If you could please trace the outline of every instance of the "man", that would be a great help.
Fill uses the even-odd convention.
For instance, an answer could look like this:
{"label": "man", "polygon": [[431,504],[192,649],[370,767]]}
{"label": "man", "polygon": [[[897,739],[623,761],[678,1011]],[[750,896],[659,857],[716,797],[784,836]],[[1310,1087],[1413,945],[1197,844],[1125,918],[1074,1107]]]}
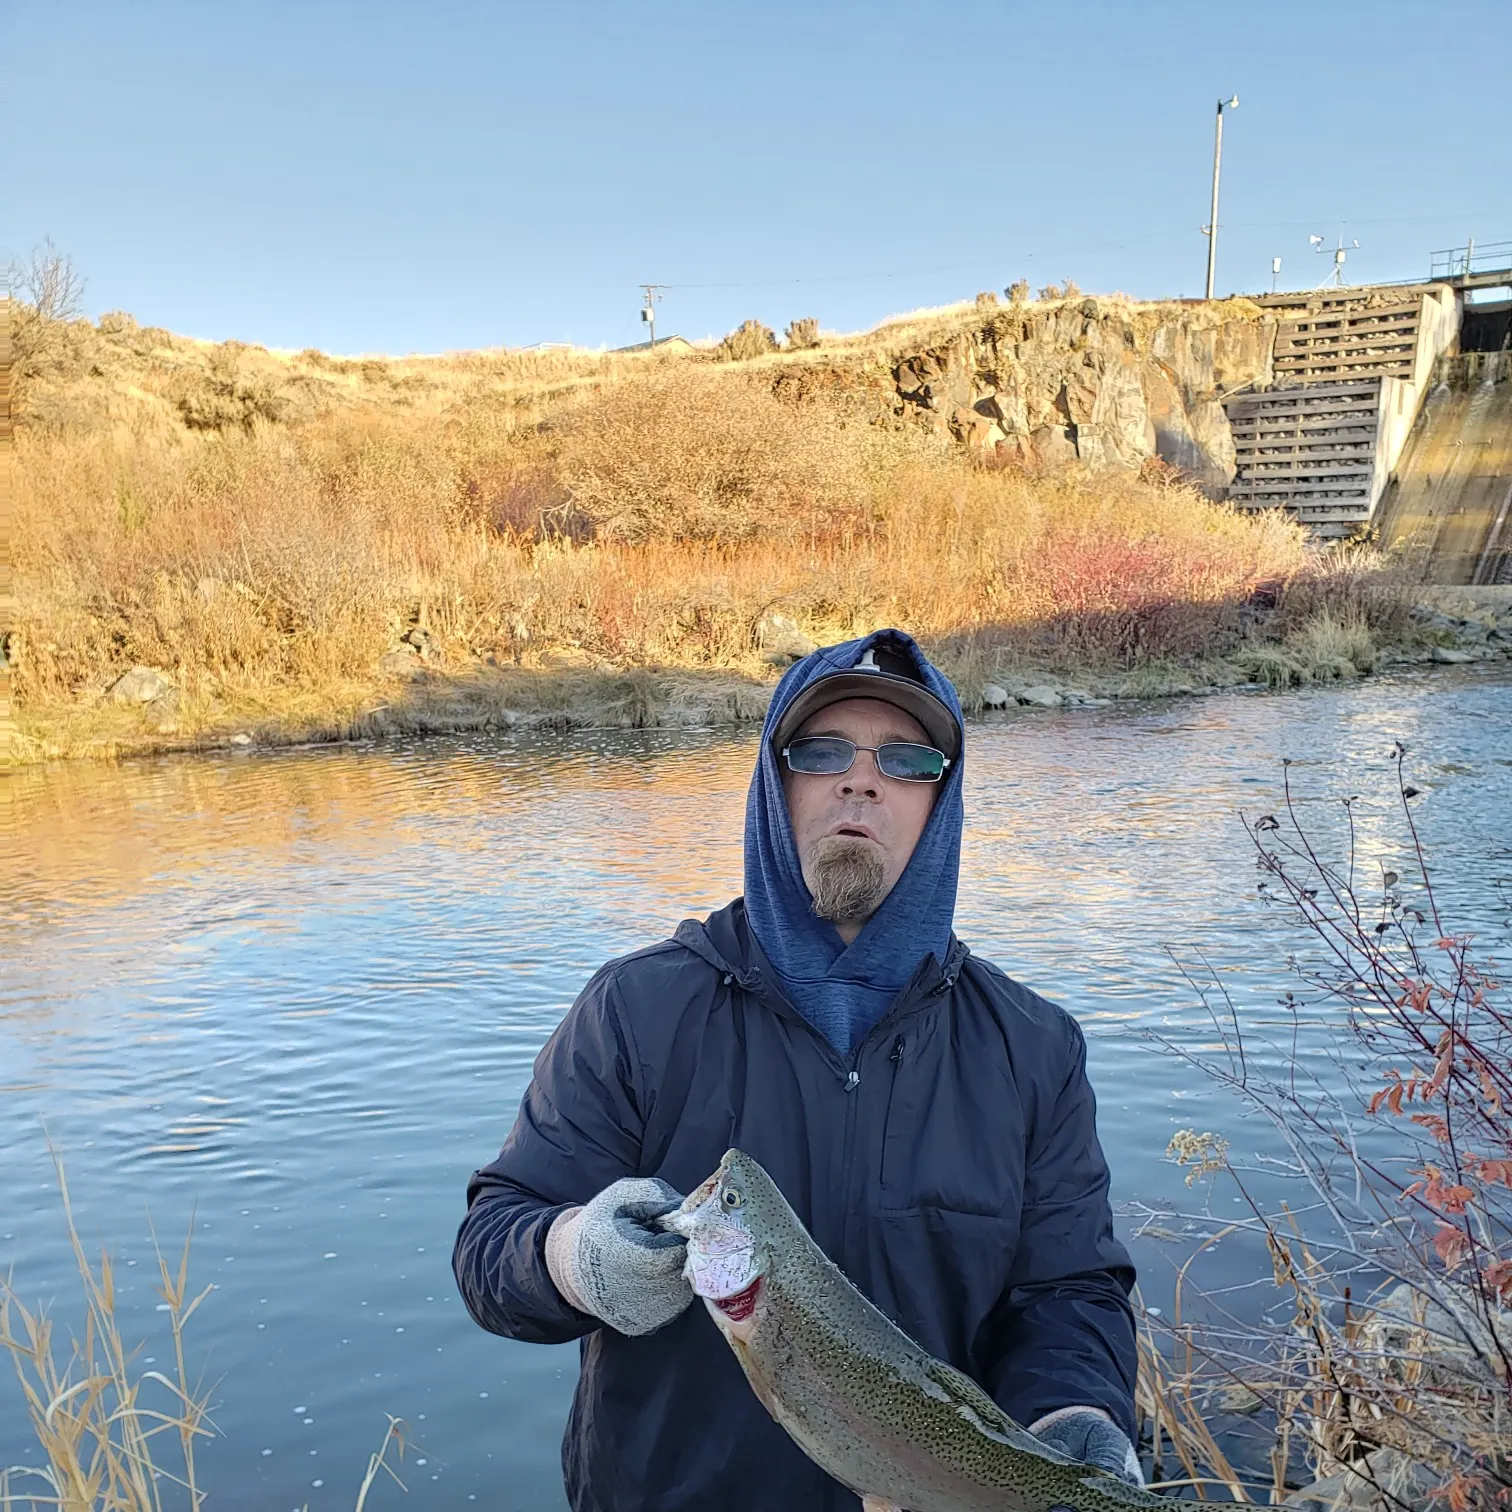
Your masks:
{"label": "man", "polygon": [[969,953],[952,932],[962,825],[963,727],[956,693],[906,634],[889,630],[811,654],[782,678],[767,717],[745,817],[745,895],[700,923],[684,921],[672,939],[607,965],[591,980],[543,1051],[500,1158],[474,1175],[453,1261],[463,1300],[482,1327],[515,1339],[553,1343],[582,1338],[582,1368],[563,1447],[567,1490],[574,1512],[729,1512],[858,1508],[857,1499],[814,1466],[766,1413],[682,1276],[683,1242],[654,1223],[737,1145],[763,1163],[821,1247],[881,1310],[930,1350],[978,1380],[1012,1416],[1064,1451],[1137,1481],[1132,1400],[1135,1360],[1129,1256],[1114,1238],[1082,1037],[1071,1017]]}

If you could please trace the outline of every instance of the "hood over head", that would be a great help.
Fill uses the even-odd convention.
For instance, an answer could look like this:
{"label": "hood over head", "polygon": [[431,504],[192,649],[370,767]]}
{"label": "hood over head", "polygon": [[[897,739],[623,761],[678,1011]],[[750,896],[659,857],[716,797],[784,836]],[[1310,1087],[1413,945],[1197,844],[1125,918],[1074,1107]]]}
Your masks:
{"label": "hood over head", "polygon": [[[778,685],[768,711],[747,804],[744,845],[746,914],[757,941],[792,1002],[844,1055],[884,1015],[930,955],[943,966],[950,950],[963,822],[962,779],[964,757],[961,708],[954,689],[905,632],[886,630],[816,651],[790,668]],[[801,870],[782,783],[778,736],[789,739],[802,719],[832,700],[864,696],[883,698],[912,714],[952,757],[922,835],[898,883],[848,947],[830,921],[816,917]],[[814,685],[832,677],[835,685],[820,692]]]}

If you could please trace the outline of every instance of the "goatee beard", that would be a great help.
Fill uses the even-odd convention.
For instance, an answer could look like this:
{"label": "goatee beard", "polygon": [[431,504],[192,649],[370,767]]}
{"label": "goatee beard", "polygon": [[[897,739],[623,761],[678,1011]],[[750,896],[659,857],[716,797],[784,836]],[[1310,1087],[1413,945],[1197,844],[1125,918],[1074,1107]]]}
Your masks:
{"label": "goatee beard", "polygon": [[813,912],[819,917],[835,922],[857,922],[866,920],[877,910],[888,892],[883,862],[875,846],[864,840],[847,836],[827,836],[818,841],[811,851],[809,874],[806,878],[811,894]]}

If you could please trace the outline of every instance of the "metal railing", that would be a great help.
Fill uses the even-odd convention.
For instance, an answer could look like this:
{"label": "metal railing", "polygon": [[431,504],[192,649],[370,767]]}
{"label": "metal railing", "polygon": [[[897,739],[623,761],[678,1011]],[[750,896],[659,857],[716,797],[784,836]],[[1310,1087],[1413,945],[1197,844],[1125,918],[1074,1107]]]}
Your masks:
{"label": "metal railing", "polygon": [[1430,278],[1468,277],[1477,273],[1498,271],[1512,267],[1512,241],[1477,243],[1473,239],[1462,247],[1436,251],[1431,254]]}

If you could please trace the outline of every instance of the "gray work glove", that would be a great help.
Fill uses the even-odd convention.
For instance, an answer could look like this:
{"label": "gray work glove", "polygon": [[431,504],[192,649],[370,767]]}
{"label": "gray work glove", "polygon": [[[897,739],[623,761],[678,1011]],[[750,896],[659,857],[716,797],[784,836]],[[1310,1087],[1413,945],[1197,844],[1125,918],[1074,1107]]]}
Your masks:
{"label": "gray work glove", "polygon": [[1135,1486],[1143,1486],[1144,1480],[1136,1450],[1124,1433],[1102,1409],[1074,1406],[1057,1410],[1038,1419],[1029,1430],[1048,1445],[1079,1462],[1097,1467]]}
{"label": "gray work glove", "polygon": [[652,1333],[679,1315],[692,1299],[693,1293],[683,1274],[686,1242],[682,1236],[662,1230],[654,1220],[680,1206],[683,1198],[667,1182],[651,1178],[620,1178],[583,1206],[562,1212],[553,1222],[546,1238],[545,1258],[552,1281],[569,1304],[631,1337]]}

